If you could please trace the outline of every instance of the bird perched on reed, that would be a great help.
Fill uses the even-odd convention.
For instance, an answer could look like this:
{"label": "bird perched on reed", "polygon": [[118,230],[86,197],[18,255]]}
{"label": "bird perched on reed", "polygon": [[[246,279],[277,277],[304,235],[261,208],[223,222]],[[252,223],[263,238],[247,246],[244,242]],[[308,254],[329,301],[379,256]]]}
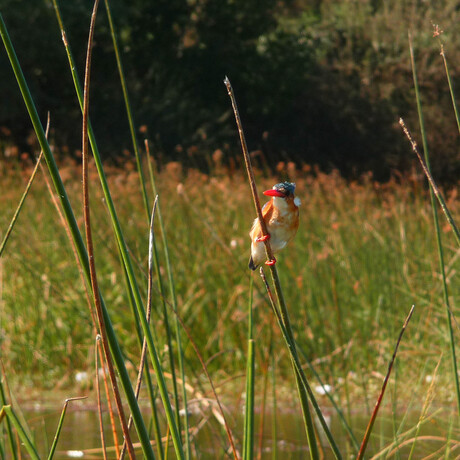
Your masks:
{"label": "bird perched on reed", "polygon": [[[251,256],[249,262],[249,268],[255,270],[266,257],[264,245],[264,241],[270,238],[270,244],[273,254],[284,248],[290,240],[292,240],[296,233],[299,225],[299,213],[300,199],[294,195],[295,189],[295,183],[284,182],[274,185],[271,190],[263,191],[264,195],[273,197],[262,207],[262,214],[269,234],[264,236],[258,218],[255,219],[251,230],[249,234],[251,238]],[[266,265],[272,265],[276,263],[276,259],[266,261]]]}

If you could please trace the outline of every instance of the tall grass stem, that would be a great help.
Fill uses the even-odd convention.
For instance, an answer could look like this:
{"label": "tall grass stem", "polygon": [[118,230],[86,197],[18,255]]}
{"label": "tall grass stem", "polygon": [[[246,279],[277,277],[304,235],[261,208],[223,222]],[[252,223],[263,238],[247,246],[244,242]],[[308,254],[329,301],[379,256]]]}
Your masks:
{"label": "tall grass stem", "polygon": [[52,445],[49,452],[48,460],[52,460],[54,456],[57,444],[59,440],[63,425],[67,409],[70,402],[75,401],[87,399],[87,395],[82,397],[77,397],[69,398],[65,400],[61,414],[53,441]]}
{"label": "tall grass stem", "polygon": [[[158,194],[154,201],[150,224],[149,233],[148,265],[148,282],[147,297],[146,314],[147,322],[150,322],[152,302],[153,266],[152,268],[154,237],[154,231],[153,226],[155,215],[155,211],[158,200]],[[144,337],[142,348],[135,390],[136,399],[138,399],[140,391],[147,350],[147,343]],[[127,446],[126,441],[123,444],[121,455],[116,454],[118,459],[123,460]],[[130,416],[128,423],[128,429],[130,429],[132,422],[132,417]]]}
{"label": "tall grass stem", "polygon": [[[441,234],[439,222],[434,189],[430,181],[430,196],[436,235],[436,240],[439,258],[439,267],[441,275],[444,303],[446,307],[446,316],[449,333],[453,375],[456,388],[457,406],[458,412],[460,416],[460,386],[456,354],[455,340],[452,323],[453,314],[450,305],[447,283]],[[429,152],[422,107],[421,97],[419,87],[413,45],[409,38],[410,53],[414,84],[418,113],[424,153],[425,166],[431,177]],[[456,116],[458,116],[456,109],[455,99],[453,100]],[[449,82],[450,84],[450,77],[448,77]],[[448,75],[448,70],[446,69]]]}
{"label": "tall grass stem", "polygon": [[[186,450],[187,459],[191,458],[191,449],[189,433],[189,425],[188,400],[186,388],[186,381],[184,360],[181,333],[180,335],[181,328],[177,314],[175,314],[175,328],[178,357],[179,371],[182,384],[182,397],[184,409],[184,442]],[[158,203],[157,208],[158,221],[160,228],[166,265],[168,280],[173,311],[177,312],[178,307],[175,283],[169,249],[160,203]],[[144,143],[148,162],[148,167],[153,195],[158,195],[150,154],[149,141],[146,139]],[[157,265],[158,277],[162,276]]]}
{"label": "tall grass stem", "polygon": [[270,371],[271,375],[272,395],[272,400],[273,404],[272,413],[271,433],[272,441],[272,460],[278,460],[278,440],[277,417],[277,406],[276,383],[276,362],[273,347],[271,347],[270,358],[271,356],[271,366]]}
{"label": "tall grass stem", "polygon": [[106,362],[113,390],[123,434],[128,446],[129,455],[131,460],[135,458],[134,450],[127,425],[127,421],[125,416],[109,346],[99,292],[98,282],[96,270],[94,249],[92,236],[88,175],[88,124],[89,102],[92,48],[94,33],[94,29],[99,0],[95,0],[91,20],[87,49],[85,70],[84,87],[82,136],[82,173],[83,207],[84,223],[89,263],[90,278],[94,302],[99,329]]}
{"label": "tall grass stem", "polygon": [[[95,382],[97,403],[99,424],[99,429],[101,441],[103,456],[104,460],[107,460],[106,444],[105,437],[105,433],[103,421],[102,408],[102,404],[100,386],[99,366],[98,359],[98,353],[101,348],[101,338],[100,334],[97,334],[95,344]],[[116,446],[117,452],[117,458],[120,456],[118,451],[119,447],[117,442]],[[101,360],[101,367],[104,367],[105,365],[103,360]]]}
{"label": "tall grass stem", "polygon": [[254,457],[254,396],[255,374],[255,344],[253,334],[253,276],[250,279],[248,310],[248,342],[247,355],[246,378],[245,418],[243,446],[243,460],[252,460]]}
{"label": "tall grass stem", "polygon": [[449,89],[452,103],[457,126],[457,127],[460,134],[460,117],[458,109],[454,92],[453,83],[451,78],[448,64],[444,47],[440,41],[440,50],[441,48],[440,54],[442,57],[445,70]]}
{"label": "tall grass stem", "polygon": [[[8,441],[10,446],[11,454],[13,460],[17,460],[18,457],[16,449],[16,446],[10,421],[7,416],[6,421],[6,428]],[[0,406],[2,407],[7,405],[7,400],[5,392],[3,385],[3,381],[6,380],[6,376],[5,371],[3,366],[3,362],[1,362],[0,390]]]}
{"label": "tall grass stem", "polygon": [[4,417],[5,417],[9,420],[14,427],[19,437],[27,452],[32,460],[40,460],[38,453],[33,443],[32,443],[14,411],[10,405],[4,405],[0,410],[0,425]]}
{"label": "tall grass stem", "polygon": [[359,452],[357,456],[357,460],[362,460],[364,456],[373,428],[386,388],[396,357],[397,352],[403,335],[410,320],[412,316],[415,306],[413,305],[410,310],[408,315],[405,320],[397,340],[395,348],[387,370],[387,372],[383,381],[381,390],[379,394],[372,414],[367,427]]}
{"label": "tall grass stem", "polygon": [[150,210],[148,197],[146,189],[146,183],[143,171],[138,142],[137,140],[133,112],[131,106],[125,77],[116,34],[110,7],[109,0],[104,0],[114,49],[123,95],[129,126],[136,162],[137,168],[139,175],[140,184],[144,205],[148,222],[150,219]]}

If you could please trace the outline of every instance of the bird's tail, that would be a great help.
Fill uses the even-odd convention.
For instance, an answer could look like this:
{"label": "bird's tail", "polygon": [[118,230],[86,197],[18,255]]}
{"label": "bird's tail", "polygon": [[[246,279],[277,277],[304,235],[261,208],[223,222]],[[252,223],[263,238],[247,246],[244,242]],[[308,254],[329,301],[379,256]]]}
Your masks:
{"label": "bird's tail", "polygon": [[249,260],[249,264],[248,265],[251,270],[253,270],[253,271],[257,269],[258,265],[255,265],[252,255],[251,256]]}

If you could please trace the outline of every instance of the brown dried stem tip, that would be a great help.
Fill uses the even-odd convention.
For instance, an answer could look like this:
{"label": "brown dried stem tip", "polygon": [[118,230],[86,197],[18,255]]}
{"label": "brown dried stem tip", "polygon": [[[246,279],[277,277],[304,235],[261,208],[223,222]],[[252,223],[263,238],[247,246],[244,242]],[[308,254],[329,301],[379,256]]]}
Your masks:
{"label": "brown dried stem tip", "polygon": [[[269,235],[266,224],[264,220],[258,195],[253,170],[250,159],[242,125],[236,101],[230,81],[226,75],[224,80],[231,102],[239,134],[243,154],[248,175],[254,203],[257,215],[260,223],[263,236]],[[267,258],[270,260],[274,259],[270,244],[269,239],[265,239],[264,242],[267,254]]]}

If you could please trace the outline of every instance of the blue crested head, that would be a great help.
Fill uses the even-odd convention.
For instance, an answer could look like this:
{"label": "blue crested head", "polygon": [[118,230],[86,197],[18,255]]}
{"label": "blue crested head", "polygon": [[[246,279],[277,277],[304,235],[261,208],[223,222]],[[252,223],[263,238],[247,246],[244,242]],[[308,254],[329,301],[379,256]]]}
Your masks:
{"label": "blue crested head", "polygon": [[281,192],[287,196],[292,195],[294,195],[295,190],[296,186],[295,183],[287,182],[283,182],[277,184],[273,186],[273,190],[276,190]]}

